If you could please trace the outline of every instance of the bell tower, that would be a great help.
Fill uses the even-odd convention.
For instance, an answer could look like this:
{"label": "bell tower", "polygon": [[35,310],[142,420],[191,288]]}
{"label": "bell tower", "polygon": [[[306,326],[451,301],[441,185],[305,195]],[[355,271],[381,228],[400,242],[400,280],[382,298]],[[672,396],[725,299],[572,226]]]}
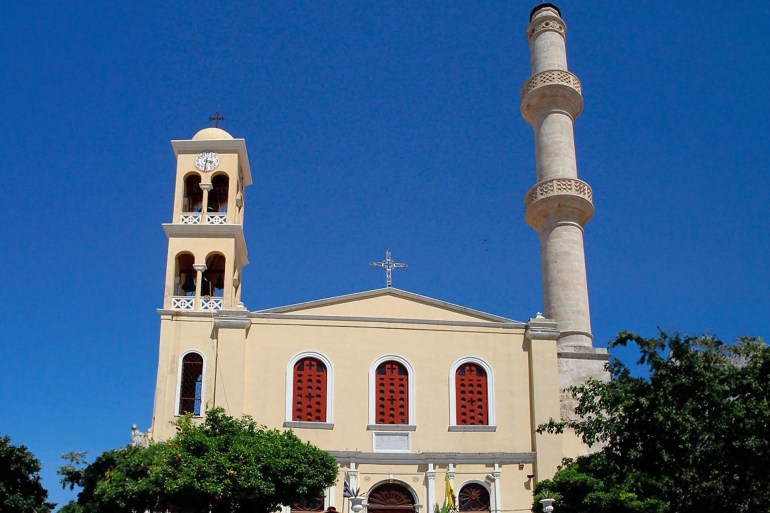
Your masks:
{"label": "bell tower", "polygon": [[244,189],[252,183],[248,157],[244,139],[236,139],[220,128],[211,127],[200,130],[191,140],[175,140],[171,142],[177,161],[173,212],[171,222],[162,225],[169,240],[163,311],[212,311],[237,308],[240,302],[242,269],[248,262],[243,230],[244,208]]}

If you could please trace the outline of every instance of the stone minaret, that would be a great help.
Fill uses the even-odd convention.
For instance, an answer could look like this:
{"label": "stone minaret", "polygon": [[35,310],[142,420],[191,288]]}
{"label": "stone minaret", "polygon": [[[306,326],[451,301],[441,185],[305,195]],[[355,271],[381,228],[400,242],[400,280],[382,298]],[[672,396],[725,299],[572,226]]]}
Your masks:
{"label": "stone minaret", "polygon": [[537,183],[527,192],[525,199],[526,221],[539,233],[545,316],[557,321],[559,330],[558,347],[560,352],[593,352],[583,241],[583,227],[593,215],[592,192],[588,184],[578,179],[573,132],[573,123],[582,110],[581,84],[576,76],[568,71],[565,44],[566,26],[556,5],[544,3],[532,9],[527,30],[532,74],[521,89],[521,111],[524,118],[534,129]]}

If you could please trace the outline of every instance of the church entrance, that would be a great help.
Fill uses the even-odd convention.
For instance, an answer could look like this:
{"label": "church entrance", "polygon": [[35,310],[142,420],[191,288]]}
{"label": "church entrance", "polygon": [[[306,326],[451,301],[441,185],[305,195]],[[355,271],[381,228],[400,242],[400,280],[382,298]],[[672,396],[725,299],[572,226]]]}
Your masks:
{"label": "church entrance", "polygon": [[415,513],[415,501],[413,495],[405,486],[395,483],[386,483],[376,487],[376,488],[368,493],[368,513]]}

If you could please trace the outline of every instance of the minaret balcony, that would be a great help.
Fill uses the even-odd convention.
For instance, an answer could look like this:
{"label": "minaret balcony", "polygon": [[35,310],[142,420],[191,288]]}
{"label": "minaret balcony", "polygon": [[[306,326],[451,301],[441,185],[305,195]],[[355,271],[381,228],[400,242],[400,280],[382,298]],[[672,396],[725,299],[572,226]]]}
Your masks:
{"label": "minaret balcony", "polygon": [[201,225],[204,218],[205,220],[205,224],[214,225],[222,225],[227,224],[227,212],[213,212],[209,213],[193,212],[183,212],[180,217],[180,224],[197,225]]}
{"label": "minaret balcony", "polygon": [[223,297],[206,297],[198,298],[191,296],[172,296],[172,309],[177,310],[187,310],[191,311],[195,310],[196,300],[197,298],[198,309],[200,311],[206,311],[221,310],[223,305]]}
{"label": "minaret balcony", "polygon": [[582,225],[588,222],[593,215],[594,211],[591,186],[581,180],[570,178],[556,178],[537,183],[525,194],[525,218],[529,225],[538,230],[545,219],[567,217]]}
{"label": "minaret balcony", "polygon": [[521,114],[531,124],[544,113],[555,111],[561,111],[567,113],[573,120],[579,115],[583,108],[582,87],[578,77],[566,70],[546,70],[531,76],[524,84],[521,89]]}

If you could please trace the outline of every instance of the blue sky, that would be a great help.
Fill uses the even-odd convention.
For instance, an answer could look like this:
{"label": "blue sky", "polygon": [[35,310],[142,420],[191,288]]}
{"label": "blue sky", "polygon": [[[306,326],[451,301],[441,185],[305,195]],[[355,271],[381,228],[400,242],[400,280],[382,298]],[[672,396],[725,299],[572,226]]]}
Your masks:
{"label": "blue sky", "polygon": [[[171,2],[91,3],[5,2],[0,20],[0,103],[2,107],[5,219],[0,237],[7,271],[2,281],[3,358],[0,362],[1,432],[28,446],[44,463],[43,476],[53,501],[66,502],[55,475],[61,452],[87,449],[91,455],[128,443],[130,426],[149,427],[152,406],[166,242],[161,223],[170,221],[175,161],[168,140],[190,138],[218,108],[226,118],[222,127],[247,141],[254,181],[246,196],[246,232],[251,263],[243,275],[244,304],[253,310],[382,287],[385,273],[367,266],[391,248],[395,259],[410,265],[393,273],[395,287],[524,321],[542,308],[537,236],[523,220],[523,195],[535,181],[532,129],[519,116],[518,89],[530,74],[525,29],[532,3],[442,1],[418,2]],[[690,333],[711,332],[727,340],[744,335],[770,336],[770,298],[768,294],[770,81],[770,5],[756,2],[563,2],[570,68],[583,82],[585,107],[575,126],[579,176],[593,187],[596,210],[585,237],[593,330],[599,346],[623,328],[654,336],[658,327]]]}

